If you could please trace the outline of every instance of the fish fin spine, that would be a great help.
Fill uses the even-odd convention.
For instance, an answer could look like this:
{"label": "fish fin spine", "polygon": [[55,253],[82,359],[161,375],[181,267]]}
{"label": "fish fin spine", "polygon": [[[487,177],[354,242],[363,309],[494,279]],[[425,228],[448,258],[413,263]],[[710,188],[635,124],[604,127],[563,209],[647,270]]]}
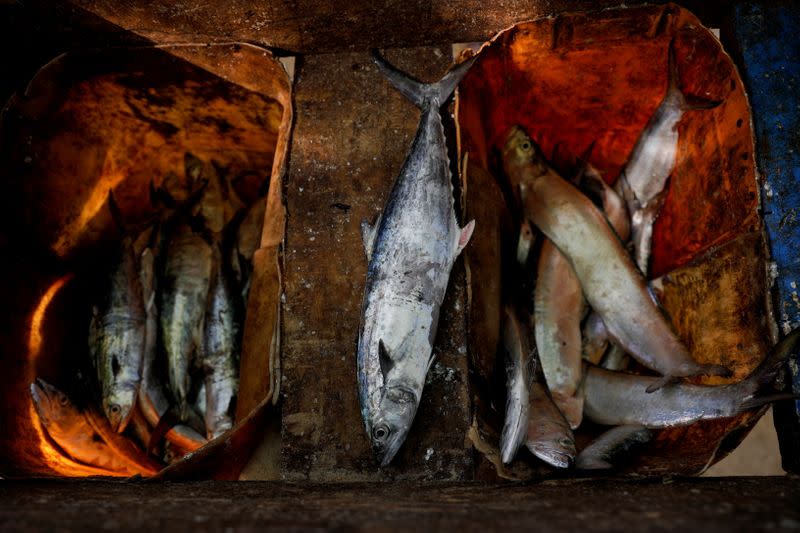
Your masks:
{"label": "fish fin spine", "polygon": [[740,406],[740,412],[743,411],[755,409],[768,404],[784,400],[796,400],[800,399],[800,394],[796,394],[789,392],[781,392],[770,390],[768,394],[763,394],[759,393],[757,396],[753,396],[743,401]]}

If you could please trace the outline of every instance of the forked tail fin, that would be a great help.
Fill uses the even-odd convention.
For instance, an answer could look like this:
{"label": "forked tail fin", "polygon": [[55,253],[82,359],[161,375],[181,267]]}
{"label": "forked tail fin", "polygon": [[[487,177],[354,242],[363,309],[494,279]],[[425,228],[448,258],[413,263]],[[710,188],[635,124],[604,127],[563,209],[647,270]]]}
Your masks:
{"label": "forked tail fin", "polygon": [[477,57],[477,55],[457,65],[447,72],[438,82],[431,84],[426,84],[410,77],[389,64],[377,51],[372,51],[374,60],[379,69],[395,88],[421,109],[435,102],[437,107],[441,106],[453,92],[463,77],[472,65]]}

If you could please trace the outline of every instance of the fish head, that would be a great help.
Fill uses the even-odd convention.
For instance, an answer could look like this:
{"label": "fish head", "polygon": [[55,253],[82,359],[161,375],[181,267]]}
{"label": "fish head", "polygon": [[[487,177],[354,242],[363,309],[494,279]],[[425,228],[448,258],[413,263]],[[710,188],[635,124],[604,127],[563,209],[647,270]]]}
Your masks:
{"label": "fish head", "polygon": [[124,431],[133,414],[133,407],[136,401],[136,392],[135,388],[124,387],[119,387],[110,394],[103,397],[102,403],[103,409],[113,431],[120,433]]}
{"label": "fish head", "polygon": [[525,132],[520,126],[513,126],[508,133],[502,150],[504,170],[513,187],[519,190],[524,196],[524,189],[529,182],[549,172],[549,166],[535,142]]}
{"label": "fish head", "polygon": [[37,379],[30,386],[31,395],[33,403],[43,425],[50,430],[57,430],[60,428],[68,428],[72,426],[71,419],[79,414],[78,410],[67,395],[52,385],[41,379]]}
{"label": "fish head", "polygon": [[534,441],[528,441],[527,446],[531,452],[537,457],[551,465],[560,468],[569,468],[573,463],[577,453],[574,440],[570,435],[563,434],[553,434]]}
{"label": "fish head", "polygon": [[405,440],[413,421],[418,406],[419,398],[411,389],[401,386],[393,386],[385,388],[376,413],[372,418],[370,426],[370,436],[373,449],[383,468],[390,463]]}

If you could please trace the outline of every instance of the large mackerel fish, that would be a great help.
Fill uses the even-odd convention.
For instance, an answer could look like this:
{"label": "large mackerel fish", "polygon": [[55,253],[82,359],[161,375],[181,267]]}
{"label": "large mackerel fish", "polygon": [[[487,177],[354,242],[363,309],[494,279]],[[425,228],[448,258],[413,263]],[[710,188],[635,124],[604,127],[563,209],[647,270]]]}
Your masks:
{"label": "large mackerel fish", "polygon": [[414,418],[431,361],[440,309],[455,259],[468,242],[474,227],[474,221],[460,229],[455,216],[453,189],[445,136],[440,110],[473,62],[473,58],[452,69],[436,84],[423,84],[396,70],[375,52],[375,61],[379,69],[397,89],[421,109],[422,115],[414,141],[381,215],[373,226],[363,221],[361,230],[368,262],[368,272],[363,300],[357,359],[359,398],[366,429],[381,466],[386,466],[393,458],[404,441]]}

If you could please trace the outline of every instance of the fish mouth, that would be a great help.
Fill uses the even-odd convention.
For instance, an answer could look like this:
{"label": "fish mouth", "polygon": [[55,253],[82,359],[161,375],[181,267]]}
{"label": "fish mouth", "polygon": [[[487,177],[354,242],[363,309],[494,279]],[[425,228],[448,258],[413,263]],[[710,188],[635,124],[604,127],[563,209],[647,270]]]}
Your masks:
{"label": "fish mouth", "polygon": [[33,401],[34,406],[36,410],[43,422],[47,421],[46,413],[47,409],[45,407],[50,405],[50,396],[47,394],[46,383],[37,378],[34,382],[30,384],[30,391]]}
{"label": "fish mouth", "polygon": [[110,404],[105,407],[106,416],[113,431],[117,433],[122,433],[127,427],[133,415],[133,409],[131,408],[125,409],[121,406],[117,404]]}
{"label": "fish mouth", "polygon": [[401,435],[396,435],[385,443],[374,443],[373,446],[381,468],[385,468],[394,458],[404,442],[405,434]]}
{"label": "fish mouth", "polygon": [[538,458],[555,467],[560,468],[569,468],[574,461],[574,457],[568,453],[550,448],[541,446],[537,446],[529,446],[529,450]]}

